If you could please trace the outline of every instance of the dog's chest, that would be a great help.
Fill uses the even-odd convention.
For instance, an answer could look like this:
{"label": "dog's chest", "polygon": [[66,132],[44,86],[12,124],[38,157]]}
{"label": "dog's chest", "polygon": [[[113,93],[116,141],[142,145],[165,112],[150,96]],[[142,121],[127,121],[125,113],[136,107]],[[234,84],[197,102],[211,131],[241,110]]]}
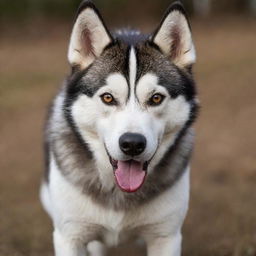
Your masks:
{"label": "dog's chest", "polygon": [[50,214],[54,220],[55,227],[63,231],[69,236],[79,237],[85,241],[102,240],[107,244],[111,246],[116,245],[132,236],[142,235],[143,229],[149,230],[155,223],[163,222],[171,216],[171,223],[179,223],[187,209],[188,193],[189,186],[188,183],[188,173],[172,188],[164,193],[160,196],[149,203],[137,208],[133,211],[125,211],[123,210],[117,211],[113,209],[104,207],[94,202],[91,198],[80,191],[63,177],[54,160],[51,163],[50,186],[46,197],[50,197],[45,208],[51,208]]}
{"label": "dog's chest", "polygon": [[[99,240],[97,239],[103,240],[106,245],[111,246],[115,246],[128,239],[129,236],[134,234],[134,230],[136,229],[136,225],[133,217],[126,213],[122,211],[115,211],[111,209],[107,209],[95,203],[88,197],[84,195],[80,196],[73,194],[73,199],[63,201],[63,203],[59,202],[58,219],[63,221],[60,224],[61,228],[67,230],[68,233],[72,233],[75,231],[76,235],[80,237],[84,237],[84,241]],[[67,190],[71,198],[72,196],[72,192]],[[62,215],[60,219],[60,214]]]}
{"label": "dog's chest", "polygon": [[133,233],[132,230],[136,228],[136,222],[134,218],[134,215],[121,210],[119,211],[104,207],[96,203],[88,196],[81,192],[64,178],[53,160],[51,166],[51,172],[50,193],[51,201],[54,201],[54,205],[49,207],[53,209],[52,214],[55,218],[55,222],[59,227],[61,229],[71,234],[75,231],[76,235],[83,236],[85,240],[90,240],[99,237],[105,241],[108,245],[115,245],[124,239],[124,233],[128,234]]}

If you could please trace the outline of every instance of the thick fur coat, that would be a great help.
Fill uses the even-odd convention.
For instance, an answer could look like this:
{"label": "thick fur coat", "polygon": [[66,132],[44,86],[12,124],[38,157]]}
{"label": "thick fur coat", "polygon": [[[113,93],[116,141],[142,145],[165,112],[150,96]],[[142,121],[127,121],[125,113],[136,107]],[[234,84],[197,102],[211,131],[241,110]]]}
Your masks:
{"label": "thick fur coat", "polygon": [[55,255],[60,256],[105,255],[105,245],[114,246],[131,238],[142,238],[146,242],[149,256],[179,256],[181,252],[181,228],[188,208],[189,192],[189,162],[193,146],[193,131],[191,126],[197,114],[198,106],[195,85],[192,74],[192,65],[195,61],[195,52],[188,20],[181,4],[175,3],[170,6],[157,30],[151,35],[144,35],[137,31],[122,30],[110,34],[97,9],[91,1],[83,1],[79,8],[71,37],[68,56],[72,71],[53,102],[47,123],[45,135],[46,162],[46,173],[41,190],[41,199],[43,204],[53,221]]}

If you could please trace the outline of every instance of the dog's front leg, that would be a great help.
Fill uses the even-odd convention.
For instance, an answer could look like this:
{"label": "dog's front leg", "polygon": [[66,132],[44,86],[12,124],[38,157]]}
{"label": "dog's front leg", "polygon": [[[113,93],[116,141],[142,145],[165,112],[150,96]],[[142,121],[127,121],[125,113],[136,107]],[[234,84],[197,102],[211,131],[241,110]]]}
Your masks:
{"label": "dog's front leg", "polygon": [[181,245],[182,237],[180,233],[176,233],[178,234],[174,235],[159,237],[151,238],[151,239],[147,241],[147,246],[148,256],[180,256],[181,254]]}
{"label": "dog's front leg", "polygon": [[88,255],[87,252],[85,245],[80,241],[77,239],[75,239],[69,238],[62,234],[57,230],[55,230],[53,234],[54,240],[54,242],[55,256],[84,256]]}

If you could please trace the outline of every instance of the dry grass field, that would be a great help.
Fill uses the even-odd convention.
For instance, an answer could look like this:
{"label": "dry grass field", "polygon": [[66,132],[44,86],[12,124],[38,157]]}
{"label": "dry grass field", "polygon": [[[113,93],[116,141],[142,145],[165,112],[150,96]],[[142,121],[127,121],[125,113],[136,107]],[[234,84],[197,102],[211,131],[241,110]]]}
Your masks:
{"label": "dry grass field", "polygon": [[[256,250],[256,54],[256,20],[228,19],[209,21],[194,21],[193,26],[198,55],[198,62],[195,68],[195,75],[197,79],[202,107],[200,116],[196,125],[197,132],[196,147],[192,165],[191,198],[190,208],[184,227],[184,256],[256,256]],[[1,33],[0,44],[0,190],[0,256],[53,256],[51,237],[52,227],[50,221],[42,209],[38,197],[38,190],[43,170],[42,149],[42,130],[47,105],[65,76],[69,71],[66,61],[66,51],[70,29],[68,25],[50,27],[33,32],[19,32],[14,35],[9,31],[5,34]],[[113,249],[108,256],[140,256],[145,255],[144,248],[135,248],[131,245],[124,248]]]}

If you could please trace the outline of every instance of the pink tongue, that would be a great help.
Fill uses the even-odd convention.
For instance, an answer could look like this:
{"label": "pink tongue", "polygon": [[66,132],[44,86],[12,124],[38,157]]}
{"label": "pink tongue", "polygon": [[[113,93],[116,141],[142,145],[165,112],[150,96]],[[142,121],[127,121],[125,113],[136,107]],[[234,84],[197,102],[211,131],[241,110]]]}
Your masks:
{"label": "pink tongue", "polygon": [[118,161],[118,167],[115,171],[115,174],[116,180],[118,184],[121,189],[127,192],[134,192],[138,190],[140,188],[144,181],[146,174],[146,173],[143,169],[143,165],[140,163],[136,161],[130,160],[132,161]]}

